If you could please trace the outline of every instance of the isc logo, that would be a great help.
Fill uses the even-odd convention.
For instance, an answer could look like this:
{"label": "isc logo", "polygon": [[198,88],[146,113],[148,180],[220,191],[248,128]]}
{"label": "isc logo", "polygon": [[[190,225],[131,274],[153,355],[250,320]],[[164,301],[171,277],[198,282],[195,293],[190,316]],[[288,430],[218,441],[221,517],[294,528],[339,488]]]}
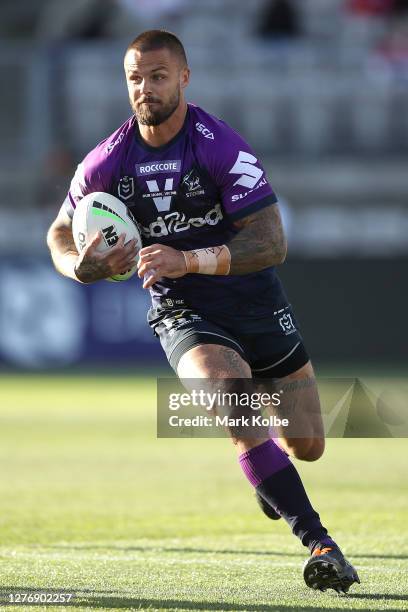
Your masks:
{"label": "isc logo", "polygon": [[205,138],[214,140],[214,134],[207,129],[202,123],[198,122],[195,125],[196,129],[201,133],[202,133]]}
{"label": "isc logo", "polygon": [[115,225],[110,226],[102,229],[103,236],[106,244],[110,247],[114,246],[118,241],[118,236],[115,230]]}

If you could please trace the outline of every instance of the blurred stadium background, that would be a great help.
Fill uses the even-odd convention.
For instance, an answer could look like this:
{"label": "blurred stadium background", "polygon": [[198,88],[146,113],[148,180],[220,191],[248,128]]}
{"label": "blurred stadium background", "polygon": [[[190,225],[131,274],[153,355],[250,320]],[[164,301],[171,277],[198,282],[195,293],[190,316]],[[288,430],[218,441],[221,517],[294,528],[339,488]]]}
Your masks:
{"label": "blurred stadium background", "polygon": [[130,115],[122,69],[122,54],[128,42],[144,28],[166,27],[178,34],[185,43],[193,73],[188,99],[221,117],[242,133],[261,156],[282,205],[289,239],[289,257],[281,273],[313,357],[318,364],[355,364],[402,369],[407,360],[404,337],[408,304],[407,276],[408,234],[408,4],[407,0],[125,0],[37,0],[33,2],[2,0],[0,28],[0,69],[2,88],[0,123],[2,136],[0,182],[0,368],[34,370],[90,365],[166,364],[144,320],[148,299],[135,279],[120,286],[103,283],[84,288],[54,274],[45,245],[45,231],[64,199],[75,166],[89,150]]}

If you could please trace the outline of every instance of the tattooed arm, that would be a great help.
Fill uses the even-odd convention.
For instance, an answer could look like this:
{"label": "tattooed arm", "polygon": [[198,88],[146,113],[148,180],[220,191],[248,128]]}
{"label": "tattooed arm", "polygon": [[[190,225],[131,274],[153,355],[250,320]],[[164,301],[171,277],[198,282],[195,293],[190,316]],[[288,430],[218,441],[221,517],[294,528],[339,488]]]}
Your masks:
{"label": "tattooed arm", "polygon": [[103,253],[98,252],[97,248],[103,238],[100,233],[96,234],[79,254],[75,246],[72,233],[72,222],[63,207],[49,229],[47,236],[47,242],[53,262],[57,270],[63,275],[82,283],[88,283],[107,278],[113,275],[125,272],[134,266],[137,253],[135,241],[131,240],[125,245],[125,234],[121,235],[116,245]]}
{"label": "tattooed arm", "polygon": [[286,256],[287,246],[278,206],[274,204],[238,221],[234,224],[240,231],[227,245],[231,254],[230,274],[236,275],[259,271],[267,267],[283,263]]}
{"label": "tattooed arm", "polygon": [[60,212],[50,227],[47,234],[47,242],[55,268],[63,275],[78,281],[75,271],[75,266],[79,255],[75,246],[72,233],[72,222],[65,210],[61,208]]}

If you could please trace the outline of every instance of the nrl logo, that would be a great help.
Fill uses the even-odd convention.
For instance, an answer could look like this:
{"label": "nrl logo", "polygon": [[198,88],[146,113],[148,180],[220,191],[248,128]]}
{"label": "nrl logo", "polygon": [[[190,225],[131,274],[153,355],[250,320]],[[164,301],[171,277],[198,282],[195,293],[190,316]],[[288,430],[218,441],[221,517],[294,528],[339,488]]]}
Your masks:
{"label": "nrl logo", "polygon": [[127,200],[131,198],[134,194],[134,181],[133,177],[125,176],[120,179],[118,186],[118,193],[119,197],[123,200]]}

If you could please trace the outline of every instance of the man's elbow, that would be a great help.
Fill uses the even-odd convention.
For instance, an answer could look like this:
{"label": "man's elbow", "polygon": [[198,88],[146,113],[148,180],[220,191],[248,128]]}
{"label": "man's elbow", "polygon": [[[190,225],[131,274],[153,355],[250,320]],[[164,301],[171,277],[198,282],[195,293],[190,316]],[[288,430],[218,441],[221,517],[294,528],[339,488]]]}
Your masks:
{"label": "man's elbow", "polygon": [[55,233],[54,222],[49,228],[46,237],[46,243],[50,251],[55,239]]}
{"label": "man's elbow", "polygon": [[64,222],[63,224],[58,216],[52,223],[49,228],[46,237],[46,244],[51,252],[58,244],[62,239],[65,243],[68,237],[72,236],[72,231]]}
{"label": "man's elbow", "polygon": [[280,258],[278,263],[279,265],[284,263],[286,259],[287,253],[287,245],[286,240],[283,244],[281,249],[279,253]]}
{"label": "man's elbow", "polygon": [[287,244],[285,240],[275,247],[271,253],[270,258],[270,262],[267,264],[271,266],[276,265],[280,265],[284,263],[286,259],[287,251]]}

